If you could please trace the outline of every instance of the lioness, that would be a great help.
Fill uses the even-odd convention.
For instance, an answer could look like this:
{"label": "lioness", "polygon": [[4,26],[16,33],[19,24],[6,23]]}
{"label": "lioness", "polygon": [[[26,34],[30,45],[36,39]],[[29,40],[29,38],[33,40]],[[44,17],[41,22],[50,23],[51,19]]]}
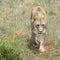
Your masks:
{"label": "lioness", "polygon": [[47,19],[45,18],[47,18],[46,14],[44,10],[41,6],[35,6],[37,7],[33,7],[31,14],[31,22],[32,32],[32,36],[34,43],[34,44],[39,46],[39,51],[44,52],[45,51],[44,46],[43,44],[46,33],[46,27]]}

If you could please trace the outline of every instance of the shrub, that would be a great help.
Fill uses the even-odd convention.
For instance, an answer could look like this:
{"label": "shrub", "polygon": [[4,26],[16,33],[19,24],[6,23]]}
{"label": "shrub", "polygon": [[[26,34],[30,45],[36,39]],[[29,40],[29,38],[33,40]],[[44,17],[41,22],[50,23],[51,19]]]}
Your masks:
{"label": "shrub", "polygon": [[19,52],[17,52],[14,48],[10,47],[6,47],[6,45],[2,44],[0,47],[0,60],[22,60],[22,58],[20,58],[20,56]]}

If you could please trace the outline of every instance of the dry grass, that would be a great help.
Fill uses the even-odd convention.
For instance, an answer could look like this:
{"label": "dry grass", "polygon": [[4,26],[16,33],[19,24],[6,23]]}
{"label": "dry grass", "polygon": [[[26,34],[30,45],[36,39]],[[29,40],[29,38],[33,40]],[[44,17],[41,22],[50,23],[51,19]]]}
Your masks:
{"label": "dry grass", "polygon": [[[0,42],[3,42],[3,40],[6,44],[7,46],[9,43],[7,44],[6,42],[10,41],[11,42],[14,38],[15,39],[12,45],[14,45],[13,49],[14,48],[19,50],[17,51],[19,51],[21,56],[23,60],[43,60],[41,59],[46,60],[60,60],[60,15],[59,17],[60,13],[60,0],[0,0],[0,40],[1,40]],[[32,49],[28,48],[28,44],[30,43],[29,41],[31,33],[30,19],[31,11],[31,10],[33,6],[38,6],[36,5],[41,5],[45,10],[47,14],[48,20],[47,33],[48,31],[47,38],[45,43],[45,47],[47,50],[47,52],[43,53],[39,53],[34,50],[36,49]],[[13,37],[13,39],[11,38]]]}
{"label": "dry grass", "polygon": [[29,37],[28,33],[21,30],[16,30],[18,31],[13,32],[13,37],[11,38],[15,39],[20,36],[27,37]]}

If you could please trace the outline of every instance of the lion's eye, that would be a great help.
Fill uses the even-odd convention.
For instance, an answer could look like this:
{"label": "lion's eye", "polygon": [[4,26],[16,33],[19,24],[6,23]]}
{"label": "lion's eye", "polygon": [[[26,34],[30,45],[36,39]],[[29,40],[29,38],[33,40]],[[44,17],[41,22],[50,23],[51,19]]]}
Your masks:
{"label": "lion's eye", "polygon": [[35,18],[34,21],[36,20]]}
{"label": "lion's eye", "polygon": [[44,24],[41,25],[45,28],[46,28],[46,25]]}
{"label": "lion's eye", "polygon": [[41,25],[44,26],[44,24]]}
{"label": "lion's eye", "polygon": [[38,27],[39,25],[40,24],[35,25]]}

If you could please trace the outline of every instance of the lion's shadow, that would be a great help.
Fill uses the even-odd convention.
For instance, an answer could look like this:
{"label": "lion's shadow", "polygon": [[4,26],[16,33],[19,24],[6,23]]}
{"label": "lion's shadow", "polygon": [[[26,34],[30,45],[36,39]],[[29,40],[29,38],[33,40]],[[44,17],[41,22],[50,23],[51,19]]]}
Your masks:
{"label": "lion's shadow", "polygon": [[34,53],[37,54],[35,53],[39,53],[38,48],[39,47],[34,47],[33,45],[34,43],[32,39],[27,39],[27,45],[30,50]]}

